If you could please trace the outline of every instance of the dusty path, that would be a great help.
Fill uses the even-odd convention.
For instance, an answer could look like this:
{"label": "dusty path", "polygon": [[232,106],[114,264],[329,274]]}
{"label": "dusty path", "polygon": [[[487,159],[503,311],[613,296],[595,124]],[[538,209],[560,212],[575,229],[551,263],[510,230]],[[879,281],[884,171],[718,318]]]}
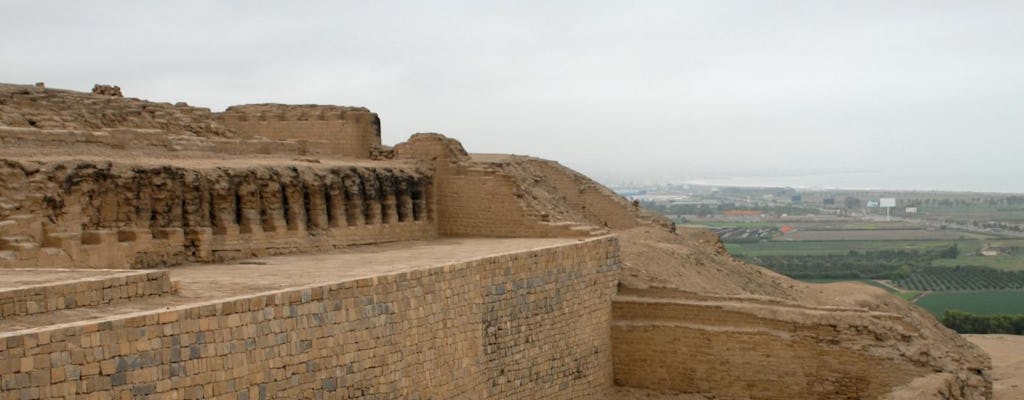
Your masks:
{"label": "dusty path", "polygon": [[1024,399],[1024,336],[1010,335],[961,335],[980,347],[991,356],[993,369],[994,400],[1019,400]]}

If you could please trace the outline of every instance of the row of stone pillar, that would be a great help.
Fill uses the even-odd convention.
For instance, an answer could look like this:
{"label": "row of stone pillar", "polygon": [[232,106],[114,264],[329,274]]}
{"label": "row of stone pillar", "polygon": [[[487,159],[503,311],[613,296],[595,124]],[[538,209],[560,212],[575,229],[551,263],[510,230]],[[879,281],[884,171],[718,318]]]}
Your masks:
{"label": "row of stone pillar", "polygon": [[84,230],[138,228],[214,228],[214,232],[225,232],[235,227],[242,233],[260,230],[265,232],[319,230],[343,227],[427,221],[434,220],[432,188],[428,179],[391,168],[342,168],[307,170],[268,167],[243,170],[212,170],[202,171],[179,169],[141,170],[128,174],[115,175],[103,170],[87,169],[61,178],[68,183],[67,205],[77,204],[81,206],[64,212],[64,221]]}
{"label": "row of stone pillar", "polygon": [[286,185],[271,181],[265,181],[258,184],[244,184],[234,188],[233,198],[229,201],[221,196],[211,196],[211,224],[217,232],[234,225],[243,233],[259,230],[266,232],[320,230],[356,226],[428,221],[433,219],[430,201],[432,197],[430,184],[419,183],[379,196],[368,197],[363,190],[347,190],[340,186],[320,186]]}

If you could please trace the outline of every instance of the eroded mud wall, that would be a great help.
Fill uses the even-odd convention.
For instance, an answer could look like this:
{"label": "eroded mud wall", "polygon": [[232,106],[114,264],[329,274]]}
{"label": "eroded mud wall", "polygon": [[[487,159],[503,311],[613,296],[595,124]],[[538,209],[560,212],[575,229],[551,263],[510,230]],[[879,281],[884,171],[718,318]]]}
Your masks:
{"label": "eroded mud wall", "polygon": [[258,104],[256,105],[233,106],[217,116],[217,121],[236,132],[240,137],[260,137],[277,141],[299,141],[308,142],[319,152],[325,152],[338,156],[366,159],[370,157],[371,149],[381,147],[380,120],[377,115],[364,108],[357,107],[324,106],[304,105]]}
{"label": "eroded mud wall", "polygon": [[165,266],[190,261],[215,261],[237,258],[322,250],[353,244],[429,238],[436,236],[436,219],[429,174],[396,167],[363,167],[308,165],[233,167],[199,167],[153,166],[82,162],[62,163],[33,163],[5,162],[0,170],[0,266],[29,267],[51,267],[74,266],[114,268]]}

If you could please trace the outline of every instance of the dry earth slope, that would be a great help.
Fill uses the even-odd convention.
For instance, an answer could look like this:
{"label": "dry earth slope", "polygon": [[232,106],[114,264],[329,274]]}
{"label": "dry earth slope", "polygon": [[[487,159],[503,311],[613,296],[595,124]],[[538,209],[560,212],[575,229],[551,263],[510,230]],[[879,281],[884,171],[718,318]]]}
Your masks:
{"label": "dry earth slope", "polygon": [[519,185],[516,195],[522,204],[547,221],[585,224],[610,230],[619,236],[622,253],[619,294],[613,304],[613,353],[617,387],[609,394],[610,398],[718,398],[784,399],[802,398],[991,399],[990,359],[984,352],[938,322],[928,313],[879,289],[856,284],[806,284],[733,259],[710,231],[677,227],[661,217],[647,213],[588,178],[554,162],[527,156],[473,155],[471,162],[508,176]]}

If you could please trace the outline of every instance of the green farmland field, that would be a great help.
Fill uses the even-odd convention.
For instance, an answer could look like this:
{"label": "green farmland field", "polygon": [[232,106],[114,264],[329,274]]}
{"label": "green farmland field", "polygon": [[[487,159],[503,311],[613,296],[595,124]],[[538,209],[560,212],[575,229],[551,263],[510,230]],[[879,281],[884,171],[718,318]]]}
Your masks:
{"label": "green farmland field", "polygon": [[941,316],[946,309],[953,309],[981,315],[1004,314],[1024,314],[1024,291],[980,291],[978,292],[944,292],[930,293],[917,300],[916,304],[924,308],[936,316]]}
{"label": "green farmland field", "polygon": [[766,242],[737,244],[729,243],[725,244],[728,251],[735,255],[755,256],[778,255],[816,255],[847,254],[850,250],[861,251],[894,250],[923,250],[938,249],[948,247],[955,243],[959,246],[979,247],[977,240],[907,240],[885,241],[851,241],[839,240],[837,241],[772,241]]}
{"label": "green farmland field", "polygon": [[1010,271],[1024,271],[1024,252],[1019,254],[992,256],[982,256],[976,254],[984,242],[999,247],[1017,246],[1024,247],[1024,239],[995,239],[993,240],[897,240],[849,241],[845,240],[831,241],[770,241],[755,243],[725,243],[727,250],[733,255],[750,257],[796,255],[837,255],[846,254],[853,250],[858,252],[885,250],[916,250],[921,251],[939,249],[957,244],[960,253],[957,258],[934,260],[931,265],[947,267],[962,265],[981,266]]}

